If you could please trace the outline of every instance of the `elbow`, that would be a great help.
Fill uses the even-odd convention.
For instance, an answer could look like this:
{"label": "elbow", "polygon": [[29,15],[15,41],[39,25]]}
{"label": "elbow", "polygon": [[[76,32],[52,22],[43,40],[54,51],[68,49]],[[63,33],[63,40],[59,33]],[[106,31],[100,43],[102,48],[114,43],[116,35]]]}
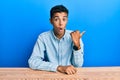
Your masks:
{"label": "elbow", "polygon": [[82,67],[83,65],[83,59],[79,61],[74,64],[75,67]]}
{"label": "elbow", "polygon": [[37,69],[36,68],[32,60],[30,59],[29,58],[28,63],[29,68],[33,69]]}
{"label": "elbow", "polygon": [[78,67],[78,68],[83,66],[83,63],[79,63],[74,65],[76,66],[74,67]]}

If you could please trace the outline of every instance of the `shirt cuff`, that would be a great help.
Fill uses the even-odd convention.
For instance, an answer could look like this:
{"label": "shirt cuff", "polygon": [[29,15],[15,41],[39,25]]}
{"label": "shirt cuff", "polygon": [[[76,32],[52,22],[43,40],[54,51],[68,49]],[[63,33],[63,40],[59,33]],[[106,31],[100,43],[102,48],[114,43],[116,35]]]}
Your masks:
{"label": "shirt cuff", "polygon": [[57,67],[59,66],[54,64],[52,65],[51,66],[51,71],[57,72]]}
{"label": "shirt cuff", "polygon": [[73,53],[77,53],[82,52],[80,48],[79,50],[74,50],[73,48]]}

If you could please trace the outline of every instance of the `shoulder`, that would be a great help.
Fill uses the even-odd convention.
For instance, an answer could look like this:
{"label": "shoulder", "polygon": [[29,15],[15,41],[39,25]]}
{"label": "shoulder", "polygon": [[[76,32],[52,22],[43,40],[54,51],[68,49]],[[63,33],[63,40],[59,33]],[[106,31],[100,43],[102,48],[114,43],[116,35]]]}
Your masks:
{"label": "shoulder", "polygon": [[65,30],[65,33],[64,38],[67,40],[71,40],[71,36],[70,33],[74,31],[71,30]]}
{"label": "shoulder", "polygon": [[65,31],[65,35],[68,35],[66,36],[71,35],[69,34],[74,31],[71,30],[67,30]]}
{"label": "shoulder", "polygon": [[66,30],[66,33],[69,34],[74,31],[72,30]]}
{"label": "shoulder", "polygon": [[51,31],[47,31],[42,33],[40,34],[39,34],[38,38],[41,39],[47,38],[51,35]]}

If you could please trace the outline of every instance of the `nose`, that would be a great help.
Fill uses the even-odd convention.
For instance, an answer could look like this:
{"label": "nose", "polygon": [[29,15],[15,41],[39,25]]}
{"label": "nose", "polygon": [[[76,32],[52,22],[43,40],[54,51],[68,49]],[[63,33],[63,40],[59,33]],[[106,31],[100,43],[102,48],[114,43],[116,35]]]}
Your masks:
{"label": "nose", "polygon": [[59,22],[60,27],[61,25],[62,27],[63,22],[61,19]]}

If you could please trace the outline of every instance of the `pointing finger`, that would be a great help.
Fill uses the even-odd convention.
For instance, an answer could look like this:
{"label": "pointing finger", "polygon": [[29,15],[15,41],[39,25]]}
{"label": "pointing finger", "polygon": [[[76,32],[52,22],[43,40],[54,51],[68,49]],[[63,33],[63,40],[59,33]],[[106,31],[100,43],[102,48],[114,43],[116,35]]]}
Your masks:
{"label": "pointing finger", "polygon": [[84,31],[79,35],[83,36],[83,34],[87,31]]}

